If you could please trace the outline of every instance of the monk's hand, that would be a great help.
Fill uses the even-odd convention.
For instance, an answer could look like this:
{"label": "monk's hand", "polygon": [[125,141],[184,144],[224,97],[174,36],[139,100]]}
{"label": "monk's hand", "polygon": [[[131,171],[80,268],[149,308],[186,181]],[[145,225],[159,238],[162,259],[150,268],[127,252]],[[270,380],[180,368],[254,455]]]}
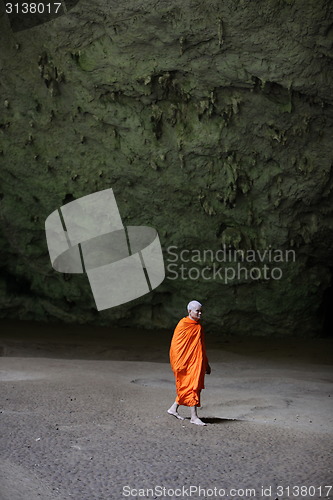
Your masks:
{"label": "monk's hand", "polygon": [[206,369],[206,373],[207,375],[211,374],[211,368],[209,364],[208,364]]}

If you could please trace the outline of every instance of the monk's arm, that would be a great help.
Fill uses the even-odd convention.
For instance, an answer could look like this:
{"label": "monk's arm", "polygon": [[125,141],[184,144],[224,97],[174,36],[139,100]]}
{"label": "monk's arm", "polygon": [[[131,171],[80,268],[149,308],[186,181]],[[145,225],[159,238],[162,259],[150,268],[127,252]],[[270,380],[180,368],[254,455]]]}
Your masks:
{"label": "monk's arm", "polygon": [[211,368],[209,364],[208,358],[206,353],[206,349],[205,342],[204,333],[202,336],[202,345],[203,349],[204,363],[206,367],[205,369],[205,373],[209,375],[211,372]]}
{"label": "monk's arm", "polygon": [[204,362],[206,367],[205,372],[205,373],[209,375],[211,372],[211,368],[209,364],[208,357],[207,359],[206,351],[204,351]]}

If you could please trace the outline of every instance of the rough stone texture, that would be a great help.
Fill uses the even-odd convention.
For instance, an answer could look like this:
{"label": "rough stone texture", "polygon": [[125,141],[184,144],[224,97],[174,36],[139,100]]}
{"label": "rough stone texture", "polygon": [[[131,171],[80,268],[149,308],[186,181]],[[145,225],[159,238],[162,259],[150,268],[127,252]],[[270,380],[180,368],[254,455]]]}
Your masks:
{"label": "rough stone texture", "polygon": [[[196,298],[205,303],[208,328],[233,334],[282,335],[314,335],[322,331],[324,296],[331,284],[333,229],[332,219],[333,45],[333,13],[331,1],[316,0],[137,1],[80,1],[64,16],[24,31],[13,32],[2,8],[1,21],[1,269],[1,317],[157,327],[172,327],[189,299]],[[168,270],[166,280],[152,293],[123,306],[97,313],[85,276],[59,274],[51,268],[45,240],[44,221],[51,212],[68,201],[112,186],[125,225],[150,225],[158,230],[168,265],[168,246],[175,245],[179,250],[235,248],[263,251],[267,249],[295,250],[296,261],[276,264],[283,269],[282,279],[236,279],[225,285],[222,279],[172,280]],[[201,269],[211,262],[185,264]]]}

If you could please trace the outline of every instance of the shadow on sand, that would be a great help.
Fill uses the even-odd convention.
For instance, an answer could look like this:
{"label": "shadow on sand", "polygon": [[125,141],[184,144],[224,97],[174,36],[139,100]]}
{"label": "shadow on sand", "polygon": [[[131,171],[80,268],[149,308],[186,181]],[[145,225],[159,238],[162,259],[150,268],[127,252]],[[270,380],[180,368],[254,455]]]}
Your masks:
{"label": "shadow on sand", "polygon": [[222,418],[214,417],[200,417],[203,422],[207,424],[223,424],[235,422],[239,422],[239,420],[235,419]]}

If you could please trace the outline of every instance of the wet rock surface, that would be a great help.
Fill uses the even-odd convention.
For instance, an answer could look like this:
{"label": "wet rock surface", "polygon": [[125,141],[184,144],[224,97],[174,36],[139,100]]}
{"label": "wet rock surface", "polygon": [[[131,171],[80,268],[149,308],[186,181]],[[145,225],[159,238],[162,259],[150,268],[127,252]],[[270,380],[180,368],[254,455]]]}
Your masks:
{"label": "wet rock surface", "polygon": [[[14,31],[3,8],[1,16],[1,227],[1,317],[101,324],[137,325],[147,328],[171,327],[184,312],[184,305],[194,297],[205,304],[207,327],[232,334],[287,335],[313,335],[321,332],[326,298],[331,284],[332,252],[332,130],[333,20],[329,1],[269,1],[262,3],[244,1],[166,2],[90,2],[80,0],[67,14],[29,29]],[[45,241],[44,222],[48,215],[62,204],[110,186],[114,190],[124,225],[150,225],[158,230],[165,257],[166,279],[156,290],[132,303],[97,313],[86,276],[59,274],[52,270]],[[214,254],[220,250],[256,252],[255,259],[244,264],[238,257],[219,262]],[[192,259],[194,250],[214,252],[213,258]],[[170,248],[179,256],[172,275]],[[226,267],[231,267],[237,274],[226,281]],[[188,251],[189,262],[180,262],[180,251]],[[180,264],[185,266],[185,276],[180,275]]]}

